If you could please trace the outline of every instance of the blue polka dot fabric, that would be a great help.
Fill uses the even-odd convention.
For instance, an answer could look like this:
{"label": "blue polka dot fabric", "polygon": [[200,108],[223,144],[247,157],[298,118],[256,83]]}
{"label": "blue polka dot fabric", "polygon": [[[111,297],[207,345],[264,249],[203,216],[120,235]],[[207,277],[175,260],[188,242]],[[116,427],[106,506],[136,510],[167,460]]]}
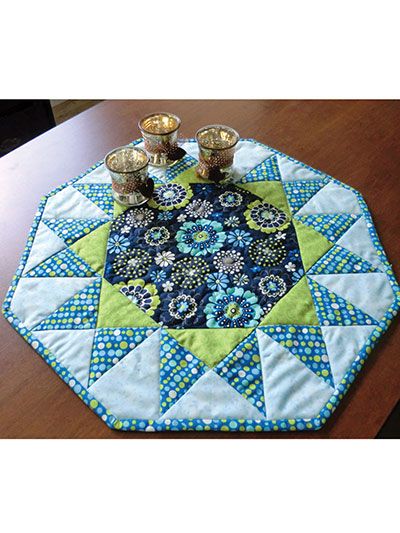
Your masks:
{"label": "blue polka dot fabric", "polygon": [[81,193],[94,203],[108,215],[111,217],[113,216],[114,208],[114,202],[112,194],[112,189],[111,184],[76,184],[75,188]]}
{"label": "blue polka dot fabric", "polygon": [[372,264],[353,253],[338,245],[337,245],[332,248],[318,261],[308,270],[308,274],[335,274],[358,273],[380,272]]}
{"label": "blue polka dot fabric", "polygon": [[161,335],[160,348],[160,409],[162,414],[166,412],[204,373],[207,369],[207,366],[190,352],[182,346],[172,337],[162,329]]}
{"label": "blue polka dot fabric", "polygon": [[108,221],[108,219],[96,219],[49,219],[45,220],[46,225],[63,240],[69,246],[79,239],[90,233],[98,227]]}
{"label": "blue polka dot fabric", "polygon": [[344,326],[357,325],[368,325],[377,324],[374,319],[353,305],[314,280],[315,279],[308,278],[309,283],[319,321],[321,325],[327,326],[338,325]]}
{"label": "blue polka dot fabric", "polygon": [[35,329],[40,330],[69,329],[91,329],[96,327],[97,316],[100,294],[101,278],[98,278],[90,285],[76,294],[47,318],[38,325]]}
{"label": "blue polka dot fabric", "polygon": [[225,358],[215,367],[215,371],[241,394],[265,415],[264,400],[264,395],[261,366],[257,338],[256,333],[254,332],[242,342]]}
{"label": "blue polka dot fabric", "polygon": [[295,213],[315,195],[327,182],[327,180],[297,180],[293,181],[284,181],[283,184],[292,213]]}
{"label": "blue polka dot fabric", "polygon": [[303,363],[318,376],[326,381],[329,385],[334,386],[333,378],[331,372],[328,356],[322,332],[320,327],[303,326],[295,325],[282,325],[278,326],[268,326],[259,328],[292,353]]}
{"label": "blue polka dot fabric", "polygon": [[244,183],[248,182],[267,181],[280,181],[281,179],[278,162],[276,156],[272,156],[261,163],[243,177],[241,181]]}
{"label": "blue polka dot fabric", "polygon": [[92,277],[96,275],[93,269],[82,259],[70,249],[66,248],[48,259],[31,270],[25,275],[28,277]]}
{"label": "blue polka dot fabric", "polygon": [[198,163],[196,159],[187,154],[185,157],[170,167],[166,168],[166,181],[171,181],[177,177],[180,174],[193,167]]}
{"label": "blue polka dot fabric", "polygon": [[338,214],[334,215],[330,214],[320,214],[316,215],[298,216],[296,218],[302,223],[314,228],[318,232],[325,236],[329,240],[335,243],[355,222],[358,218],[358,215],[352,214]]}
{"label": "blue polka dot fabric", "polygon": [[156,330],[152,328],[100,328],[96,330],[94,338],[90,365],[88,386],[90,386],[106,372],[116,364],[124,357],[138,346]]}

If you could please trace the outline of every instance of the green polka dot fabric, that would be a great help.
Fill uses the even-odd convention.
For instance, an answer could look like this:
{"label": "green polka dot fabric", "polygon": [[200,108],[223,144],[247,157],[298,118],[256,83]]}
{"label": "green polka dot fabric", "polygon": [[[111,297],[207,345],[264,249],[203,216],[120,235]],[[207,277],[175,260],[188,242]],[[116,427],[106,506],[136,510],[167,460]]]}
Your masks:
{"label": "green polka dot fabric", "polygon": [[[328,421],[399,309],[400,291],[391,266],[380,243],[370,213],[359,192],[329,176],[253,139],[239,140],[230,184],[212,184],[197,177],[198,149],[193,138],[182,143],[187,155],[169,168],[149,168],[156,187],[149,203],[129,209],[114,203],[110,176],[101,161],[43,198],[29,234],[27,244],[3,306],[4,317],[90,409],[112,429],[124,431],[300,431],[321,429]],[[132,143],[143,148],[142,138]]]}

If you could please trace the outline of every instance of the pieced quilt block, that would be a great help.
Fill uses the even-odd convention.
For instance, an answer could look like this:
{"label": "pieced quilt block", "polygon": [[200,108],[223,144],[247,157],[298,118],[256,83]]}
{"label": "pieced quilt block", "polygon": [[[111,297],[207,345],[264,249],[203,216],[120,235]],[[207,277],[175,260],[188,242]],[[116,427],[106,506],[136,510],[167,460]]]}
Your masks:
{"label": "pieced quilt block", "polygon": [[12,325],[96,414],[113,429],[154,431],[175,430],[272,431],[319,429],[333,412],[399,308],[400,294],[393,272],[378,239],[366,205],[359,193],[329,176],[254,140],[244,139],[238,143],[232,183],[219,186],[196,176],[198,153],[194,140],[185,141],[186,157],[168,169],[150,169],[156,187],[151,200],[144,205],[127,209],[113,201],[110,178],[102,162],[44,197],[39,207],[23,256],[3,306],[3,313]]}

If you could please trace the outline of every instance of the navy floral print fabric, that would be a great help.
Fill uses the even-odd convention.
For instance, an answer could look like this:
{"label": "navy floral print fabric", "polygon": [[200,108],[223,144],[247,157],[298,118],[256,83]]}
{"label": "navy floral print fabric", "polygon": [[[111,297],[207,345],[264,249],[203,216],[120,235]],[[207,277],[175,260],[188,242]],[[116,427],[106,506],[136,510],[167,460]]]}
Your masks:
{"label": "navy floral print fabric", "polygon": [[287,214],[247,191],[232,185],[227,187],[210,184],[184,184],[170,183],[157,187],[152,200],[146,205],[129,209],[113,221],[109,237],[105,271],[105,278],[158,323],[172,328],[212,328],[255,327],[278,300],[283,297],[304,274],[295,230]]}

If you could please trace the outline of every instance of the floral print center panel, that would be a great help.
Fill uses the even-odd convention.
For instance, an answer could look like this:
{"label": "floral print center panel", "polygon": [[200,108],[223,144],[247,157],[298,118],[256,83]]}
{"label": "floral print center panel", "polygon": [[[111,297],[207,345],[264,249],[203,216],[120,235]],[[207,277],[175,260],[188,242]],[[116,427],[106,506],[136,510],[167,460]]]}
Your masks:
{"label": "floral print center panel", "polygon": [[173,328],[217,328],[256,327],[265,315],[293,286],[304,274],[298,243],[293,224],[287,214],[251,193],[236,187],[197,183],[187,184],[169,183],[157,187],[148,205],[128,209],[113,221],[109,237],[105,271],[105,278],[158,323]]}

